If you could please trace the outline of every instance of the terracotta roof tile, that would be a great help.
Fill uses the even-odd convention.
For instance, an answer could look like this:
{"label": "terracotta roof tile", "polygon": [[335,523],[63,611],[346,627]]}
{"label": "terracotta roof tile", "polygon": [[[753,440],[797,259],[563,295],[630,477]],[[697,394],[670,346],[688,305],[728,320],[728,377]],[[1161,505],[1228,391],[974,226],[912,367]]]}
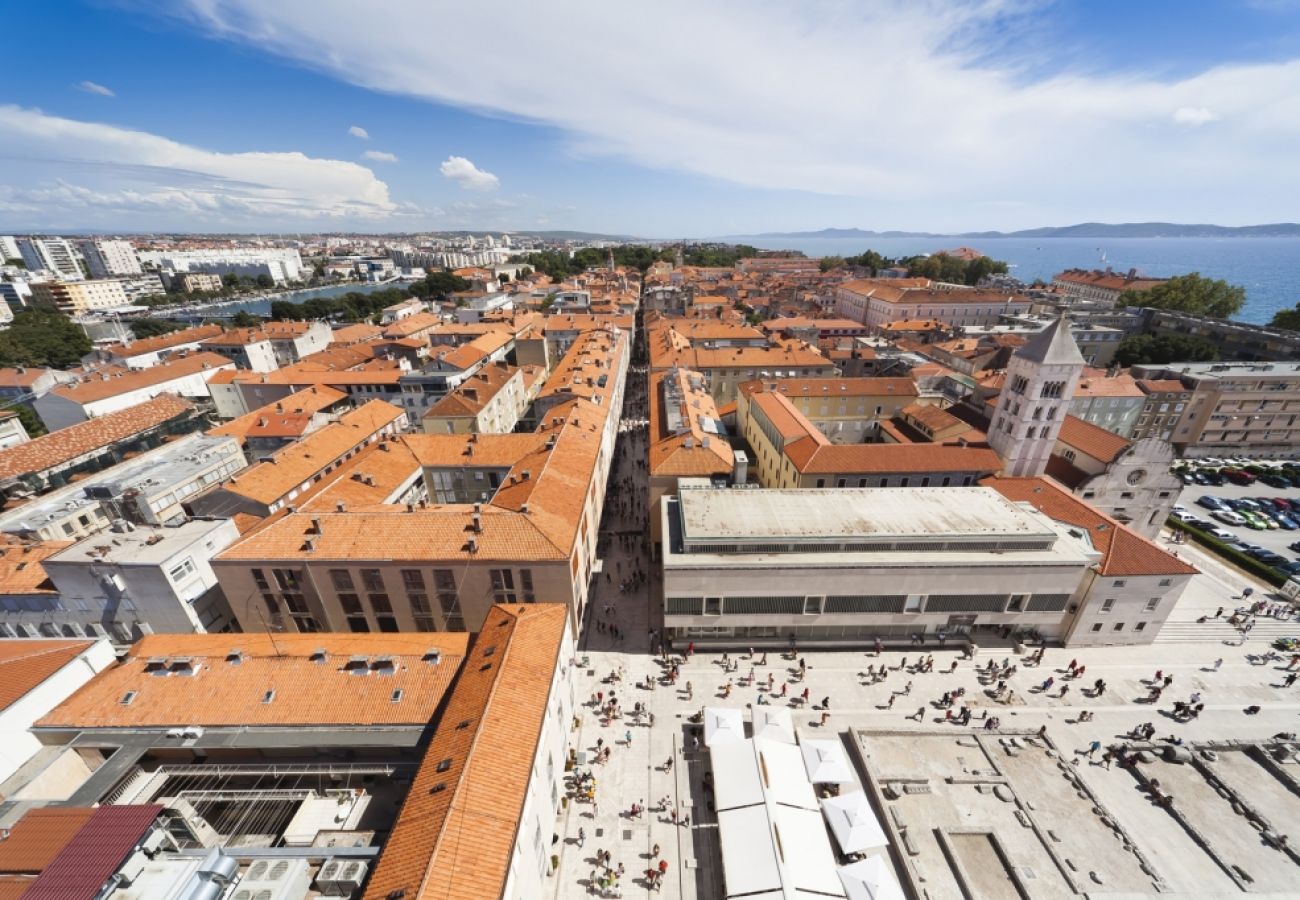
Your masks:
{"label": "terracotta roof tile", "polygon": [[1036,509],[1053,519],[1086,530],[1093,545],[1103,556],[1100,568],[1101,574],[1111,576],[1125,576],[1197,574],[1197,570],[1088,504],[1048,478],[1023,478],[994,476],[982,480],[981,484],[994,488],[1010,500],[1028,503]]}
{"label": "terracotta roof tile", "polygon": [[[716,421],[721,417],[701,375],[684,370],[672,370],[668,372],[651,374],[649,381],[649,468],[651,476],[696,476],[729,475],[734,467],[734,458],[729,442],[715,430],[705,430],[705,421]],[[679,424],[676,430],[668,428],[670,412],[675,416]],[[668,392],[676,391],[677,400],[671,401]]]}
{"label": "terracotta roof tile", "polygon": [[366,886],[365,900],[386,900],[400,890],[405,900],[452,897],[462,900],[495,900],[502,896],[510,870],[527,792],[567,622],[567,610],[561,603],[493,607],[475,642],[463,674],[453,690],[389,838]]}
{"label": "terracotta roof tile", "polygon": [[48,541],[31,543],[11,534],[0,535],[0,593],[17,596],[28,595],[49,595],[57,593],[41,564],[44,559],[71,545],[70,541]]}
{"label": "terracotta roof tile", "polygon": [[95,642],[83,640],[29,639],[0,640],[0,710],[6,709],[90,647]]}
{"label": "terracotta roof tile", "polygon": [[1101,427],[1071,415],[1067,415],[1063,421],[1058,437],[1059,441],[1076,450],[1105,463],[1113,462],[1131,446],[1131,441]]}
{"label": "terracotta roof tile", "polygon": [[215,337],[223,332],[222,325],[210,324],[180,330],[150,338],[133,341],[125,344],[113,344],[101,349],[100,353],[105,356],[116,358],[126,358],[169,349],[190,344],[196,344],[208,338]]}
{"label": "terracotta roof tile", "polygon": [[194,406],[189,401],[174,394],[162,394],[129,408],[66,427],[7,449],[0,451],[0,480],[49,469],[145,432],[171,420],[193,412]]}
{"label": "terracotta roof tile", "polygon": [[146,368],[102,377],[102,372],[89,374],[81,383],[64,385],[54,388],[51,393],[81,404],[90,403],[129,392],[163,384],[169,381],[208,370],[232,369],[235,364],[219,354],[208,352],[199,352],[185,355],[170,357],[162,363]]}
{"label": "terracotta roof tile", "polygon": [[0,873],[37,875],[49,865],[94,812],[94,808],[72,807],[46,807],[30,809],[9,830],[8,837],[0,842]]}
{"label": "terracotta roof tile", "polygon": [[[449,687],[466,652],[467,634],[446,632],[409,634],[264,634],[150,635],[135,643],[124,661],[102,672],[38,722],[37,728],[162,728],[192,725],[207,727],[415,725],[427,723]],[[194,674],[151,674],[154,668],[168,669],[161,660],[188,660]],[[352,674],[348,661],[355,657],[369,660],[366,675]],[[384,673],[372,663],[382,657],[392,660],[391,674]],[[437,664],[424,658],[431,648],[442,653]],[[327,651],[321,662],[312,659],[318,648]],[[392,702],[392,692],[403,690],[401,702]],[[242,651],[236,663],[231,653]]]}

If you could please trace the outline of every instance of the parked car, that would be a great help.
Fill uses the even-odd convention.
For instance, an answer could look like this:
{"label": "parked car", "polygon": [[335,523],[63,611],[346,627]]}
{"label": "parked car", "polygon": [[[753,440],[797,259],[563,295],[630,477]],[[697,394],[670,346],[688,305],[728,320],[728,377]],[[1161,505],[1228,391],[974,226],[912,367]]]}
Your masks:
{"label": "parked car", "polygon": [[1212,510],[1225,509],[1224,501],[1211,495],[1203,495],[1196,500],[1197,504],[1205,508]]}
{"label": "parked car", "polygon": [[1171,509],[1171,515],[1181,518],[1183,518],[1189,511],[1187,507],[1181,504],[1176,504]]}
{"label": "parked car", "polygon": [[1205,480],[1212,486],[1221,486],[1224,480],[1224,476],[1219,471],[1211,470],[1203,473]]}
{"label": "parked car", "polygon": [[1296,541],[1289,545],[1289,549],[1294,552],[1300,553],[1300,541]]}
{"label": "parked car", "polygon": [[1253,484],[1257,479],[1255,475],[1242,469],[1226,469],[1221,472],[1222,476],[1234,484],[1241,486],[1247,486]]}
{"label": "parked car", "polygon": [[1243,509],[1237,514],[1244,519],[1246,526],[1255,530],[1267,530],[1267,525],[1262,517],[1252,511]]}
{"label": "parked car", "polygon": [[1293,517],[1285,513],[1276,513],[1273,517],[1278,523],[1281,528],[1285,530],[1296,530],[1300,525]]}
{"label": "parked car", "polygon": [[1300,560],[1273,565],[1274,568],[1290,576],[1300,574]]}
{"label": "parked car", "polygon": [[1238,539],[1236,534],[1222,527],[1214,526],[1205,530],[1210,534],[1218,539],[1228,543],[1236,543]]}
{"label": "parked car", "polygon": [[1289,512],[1292,508],[1292,505],[1290,501],[1284,498],[1277,497],[1275,498],[1265,498],[1276,508],[1285,512]]}
{"label": "parked car", "polygon": [[1247,525],[1248,521],[1242,514],[1229,510],[1217,510],[1212,513],[1212,517],[1225,524],[1239,527]]}
{"label": "parked car", "polygon": [[1286,558],[1275,552],[1267,550],[1261,552],[1249,553],[1253,558],[1268,565],[1273,566],[1284,564],[1288,562]]}

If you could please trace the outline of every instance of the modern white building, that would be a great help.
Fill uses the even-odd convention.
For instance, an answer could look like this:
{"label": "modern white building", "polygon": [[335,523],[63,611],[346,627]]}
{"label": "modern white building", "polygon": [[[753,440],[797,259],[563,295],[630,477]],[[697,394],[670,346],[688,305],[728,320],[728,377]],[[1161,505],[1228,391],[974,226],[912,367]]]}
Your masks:
{"label": "modern white building", "polygon": [[[151,632],[172,633],[231,631],[235,623],[209,562],[212,557],[234,543],[240,535],[232,519],[182,521],[174,526],[136,526],[127,520],[44,559],[43,565],[59,596],[54,609],[40,614],[38,624],[52,626],[66,634],[66,627],[85,629],[98,623],[116,641],[133,641]],[[31,612],[4,613],[6,621],[17,622],[17,617],[34,616]]]}
{"label": "modern white building", "polygon": [[116,276],[142,275],[142,268],[133,246],[129,241],[121,240],[91,239],[80,241],[78,245],[92,278],[106,278]]}
{"label": "modern white building", "polygon": [[0,680],[6,687],[4,704],[0,709],[0,782],[5,781],[43,747],[42,743],[30,732],[30,726],[60,704],[92,678],[115,662],[114,650],[108,641],[30,639],[0,641]]}
{"label": "modern white building", "polygon": [[31,283],[31,302],[53,306],[69,316],[77,316],[120,308],[129,304],[122,280],[113,279],[78,280],[68,279]]}
{"label": "modern white building", "polygon": [[81,281],[84,276],[71,243],[61,238],[53,237],[39,238],[35,236],[16,239],[20,255],[29,270],[34,271],[47,271],[66,281]]}
{"label": "modern white building", "polygon": [[683,486],[678,495],[662,503],[662,580],[666,635],[677,640],[859,642],[970,633],[990,629],[1035,630],[1044,637],[1060,639],[1068,631],[1068,610],[1090,566],[1101,556],[1087,541],[1043,515],[1012,502],[988,488],[803,489],[773,490]]}
{"label": "modern white building", "polygon": [[0,512],[0,532],[47,540],[77,540],[105,529],[119,518],[140,525],[160,525],[186,519],[182,504],[191,497],[223,481],[248,466],[238,440],[232,437],[191,434],[101,471],[87,478],[43,495],[17,507]]}
{"label": "modern white building", "polygon": [[233,248],[145,251],[138,255],[143,263],[178,272],[203,272],[220,275],[230,274],[255,278],[261,275],[267,275],[278,284],[301,280],[303,264],[298,250],[281,248]]}
{"label": "modern white building", "polygon": [[16,240],[13,236],[0,235],[0,265],[3,265],[5,261],[12,259],[22,259],[21,252]]}

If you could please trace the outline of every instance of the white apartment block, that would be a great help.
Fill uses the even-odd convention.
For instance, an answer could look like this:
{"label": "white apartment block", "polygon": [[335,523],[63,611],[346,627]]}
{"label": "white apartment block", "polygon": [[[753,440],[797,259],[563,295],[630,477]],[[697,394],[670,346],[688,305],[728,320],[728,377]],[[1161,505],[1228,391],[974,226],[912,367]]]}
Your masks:
{"label": "white apartment block", "polygon": [[62,238],[17,238],[17,244],[21,257],[30,271],[48,271],[67,281],[79,281],[84,277],[72,245]]}
{"label": "white apartment block", "polygon": [[202,272],[220,275],[231,274],[253,278],[266,274],[278,284],[302,279],[303,264],[298,250],[277,248],[210,248],[212,249],[147,251],[138,254],[142,262],[178,272]]}
{"label": "white apartment block", "polygon": [[142,266],[130,241],[94,239],[81,241],[78,245],[92,278],[106,278],[116,276],[129,276],[142,274]]}

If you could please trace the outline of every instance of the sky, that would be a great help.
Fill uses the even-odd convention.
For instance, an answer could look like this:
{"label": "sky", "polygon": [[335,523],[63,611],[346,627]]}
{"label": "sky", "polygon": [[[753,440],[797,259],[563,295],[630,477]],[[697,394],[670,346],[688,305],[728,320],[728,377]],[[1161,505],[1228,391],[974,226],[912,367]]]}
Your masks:
{"label": "sky", "polygon": [[1235,225],[1295,221],[1300,209],[1300,0],[665,0],[642,6],[569,0],[461,3],[427,0],[45,0],[7,8],[5,75],[0,90],[0,234],[29,231],[368,231],[569,229],[667,239],[843,227],[954,231],[1151,220]]}

